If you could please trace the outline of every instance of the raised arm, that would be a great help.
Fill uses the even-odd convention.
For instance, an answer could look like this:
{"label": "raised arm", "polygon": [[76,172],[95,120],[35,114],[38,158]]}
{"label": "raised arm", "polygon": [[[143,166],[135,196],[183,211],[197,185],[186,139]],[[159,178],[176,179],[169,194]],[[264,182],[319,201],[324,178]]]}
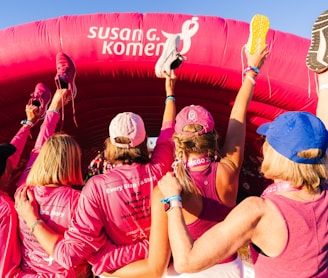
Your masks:
{"label": "raised arm", "polygon": [[31,104],[27,104],[25,108],[26,118],[23,122],[22,120],[22,126],[16,134],[12,139],[10,143],[16,147],[16,151],[13,155],[8,158],[8,162],[6,163],[10,163],[12,169],[16,168],[19,162],[20,158],[25,146],[27,139],[30,134],[30,130],[38,121],[40,117],[37,106]]}
{"label": "raised arm", "polygon": [[40,151],[41,147],[48,138],[55,133],[55,130],[60,118],[60,111],[62,107],[68,103],[68,89],[59,89],[61,90],[56,90],[49,107],[45,115],[45,118],[40,128],[34,147],[31,152],[30,157],[22,174],[18,182],[18,187],[25,185],[26,179],[31,168]]}
{"label": "raised arm", "polygon": [[252,55],[249,52],[245,51],[248,65],[245,71],[244,79],[236,97],[230,115],[227,131],[225,143],[222,149],[222,153],[223,157],[229,158],[236,166],[240,166],[240,162],[242,159],[245,141],[246,119],[247,110],[250,102],[252,98],[257,75],[258,75],[261,67],[265,60],[266,56],[268,52],[266,48],[264,48]]}
{"label": "raised arm", "polygon": [[231,111],[224,145],[222,148],[221,153],[222,158],[219,166],[224,168],[218,171],[225,174],[217,175],[217,191],[221,199],[226,205],[231,206],[235,205],[237,195],[239,174],[244,157],[245,136],[246,130],[246,115],[249,104],[252,98],[257,75],[258,75],[261,67],[268,53],[266,46],[254,54],[251,54],[247,51],[245,51],[248,65],[245,71],[244,80],[235,99],[235,101]]}
{"label": "raised arm", "polygon": [[176,113],[176,109],[175,98],[174,89],[176,81],[176,77],[173,70],[172,70],[170,74],[164,73],[165,77],[165,89],[166,93],[165,106],[163,116],[162,126],[164,123],[171,122],[175,120]]}

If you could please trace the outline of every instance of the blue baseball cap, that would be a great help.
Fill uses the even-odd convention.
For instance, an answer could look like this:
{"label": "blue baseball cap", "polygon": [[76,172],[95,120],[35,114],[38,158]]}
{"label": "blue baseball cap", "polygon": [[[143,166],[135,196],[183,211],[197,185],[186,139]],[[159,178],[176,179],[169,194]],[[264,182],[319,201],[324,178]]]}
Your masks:
{"label": "blue baseball cap", "polygon": [[[276,118],[273,122],[264,124],[258,127],[257,132],[258,134],[266,136],[268,143],[279,153],[290,160],[298,163],[307,164],[318,164],[325,154],[328,143],[328,134],[324,124],[319,118],[308,112],[286,112]],[[320,149],[322,153],[321,157],[310,158],[306,158],[298,156],[299,152],[304,151],[310,149]]]}

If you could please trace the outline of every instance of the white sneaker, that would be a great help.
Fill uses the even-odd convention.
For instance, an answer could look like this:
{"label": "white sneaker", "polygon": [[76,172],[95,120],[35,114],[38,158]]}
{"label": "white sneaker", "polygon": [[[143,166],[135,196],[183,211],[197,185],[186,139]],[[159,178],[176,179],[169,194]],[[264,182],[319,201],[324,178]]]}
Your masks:
{"label": "white sneaker", "polygon": [[318,73],[325,72],[328,68],[328,9],[318,16],[318,17],[314,23],[312,29],[311,44],[308,51],[306,59],[306,64],[309,69]]}
{"label": "white sneaker", "polygon": [[164,46],[163,51],[157,62],[155,66],[155,73],[158,78],[165,78],[164,72],[165,73],[170,74],[171,70],[178,68],[181,64],[183,60],[183,58],[179,52],[177,51],[180,41],[180,37],[181,36],[177,35],[176,36],[172,36],[168,38]]}

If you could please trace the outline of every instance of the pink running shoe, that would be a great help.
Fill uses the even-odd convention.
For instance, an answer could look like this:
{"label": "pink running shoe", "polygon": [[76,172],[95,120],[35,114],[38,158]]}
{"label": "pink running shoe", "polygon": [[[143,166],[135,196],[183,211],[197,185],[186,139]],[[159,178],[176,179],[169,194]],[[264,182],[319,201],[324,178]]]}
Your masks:
{"label": "pink running shoe", "polygon": [[41,118],[43,118],[47,110],[52,96],[50,91],[48,87],[42,83],[38,83],[35,88],[34,92],[31,95],[31,97],[28,102],[29,105],[34,105],[38,107],[41,115],[40,119]]}
{"label": "pink running shoe", "polygon": [[[74,100],[77,94],[77,89],[75,84],[76,68],[74,63],[70,57],[64,53],[63,52],[59,52],[56,56],[56,64],[57,72],[55,78],[55,82],[57,89],[67,89],[70,91],[71,95],[73,114],[74,122],[76,126],[78,126],[76,121],[75,114],[75,109]],[[64,111],[62,108],[62,120],[64,120]]]}
{"label": "pink running shoe", "polygon": [[73,62],[69,56],[62,52],[58,52],[56,56],[56,63],[57,73],[55,77],[55,81],[57,89],[68,89],[71,91],[72,99],[76,98],[77,91],[75,83],[76,69],[74,62]]}

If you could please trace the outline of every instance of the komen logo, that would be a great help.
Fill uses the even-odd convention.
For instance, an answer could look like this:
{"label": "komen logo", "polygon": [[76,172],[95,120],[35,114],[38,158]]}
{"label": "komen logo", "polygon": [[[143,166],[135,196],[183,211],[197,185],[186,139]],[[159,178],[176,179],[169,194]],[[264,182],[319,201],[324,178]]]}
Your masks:
{"label": "komen logo", "polygon": [[178,35],[180,36],[180,40],[183,41],[183,46],[181,50],[179,52],[181,55],[186,54],[189,50],[191,46],[191,37],[193,37],[197,32],[199,27],[198,18],[199,17],[192,17],[192,19],[190,20],[185,21],[182,25],[182,32],[177,34],[170,34],[164,31],[162,31],[162,33],[167,39],[171,36],[175,36]]}
{"label": "komen logo", "polygon": [[88,39],[95,39],[102,40],[102,46],[101,53],[104,55],[115,55],[119,56],[123,55],[130,56],[159,56],[162,52],[165,42],[160,42],[161,38],[160,33],[167,39],[171,36],[180,35],[180,45],[182,42],[182,47],[179,51],[181,55],[187,54],[191,47],[191,39],[197,32],[199,28],[198,17],[193,17],[189,20],[187,20],[182,24],[181,33],[169,33],[162,30],[161,32],[156,28],[151,28],[147,30],[115,27],[91,26],[89,29]]}

